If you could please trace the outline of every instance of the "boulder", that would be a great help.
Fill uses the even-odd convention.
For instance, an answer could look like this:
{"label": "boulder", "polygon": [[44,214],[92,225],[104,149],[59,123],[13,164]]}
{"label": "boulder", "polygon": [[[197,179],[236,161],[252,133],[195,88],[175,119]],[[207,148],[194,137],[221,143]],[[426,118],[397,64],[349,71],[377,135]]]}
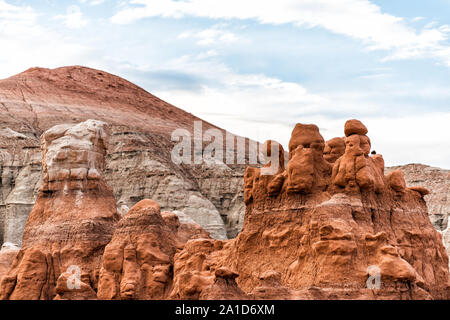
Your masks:
{"label": "boulder", "polygon": [[360,121],[356,119],[347,120],[344,126],[344,132],[346,137],[348,137],[354,134],[359,135],[365,135],[369,132],[368,131],[367,127]]}

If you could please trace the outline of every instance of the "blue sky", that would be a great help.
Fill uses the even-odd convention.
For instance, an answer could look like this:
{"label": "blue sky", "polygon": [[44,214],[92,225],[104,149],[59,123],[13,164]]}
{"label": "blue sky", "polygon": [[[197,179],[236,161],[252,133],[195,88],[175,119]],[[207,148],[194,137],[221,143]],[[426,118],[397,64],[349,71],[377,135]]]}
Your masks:
{"label": "blue sky", "polygon": [[53,68],[68,65],[84,65],[109,71],[133,81],[150,92],[179,107],[234,133],[262,141],[272,138],[287,146],[292,128],[297,122],[318,124],[325,139],[343,135],[343,125],[346,119],[358,118],[368,126],[373,149],[384,155],[387,165],[418,162],[450,169],[450,0],[372,0],[244,0],[134,0],[130,1],[96,0],[46,1],[0,0],[0,77],[4,78],[34,66]]}

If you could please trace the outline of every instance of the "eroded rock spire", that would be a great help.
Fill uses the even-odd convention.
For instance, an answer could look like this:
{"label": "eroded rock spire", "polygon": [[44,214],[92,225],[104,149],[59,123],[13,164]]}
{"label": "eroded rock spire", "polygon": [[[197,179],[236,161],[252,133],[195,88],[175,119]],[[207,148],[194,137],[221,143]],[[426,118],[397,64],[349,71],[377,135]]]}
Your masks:
{"label": "eroded rock spire", "polygon": [[0,298],[5,299],[96,299],[96,291],[103,250],[111,239],[115,224],[119,219],[112,190],[107,186],[102,174],[104,168],[107,142],[109,137],[106,123],[93,120],[89,120],[75,125],[58,125],[48,130],[42,135],[41,144],[43,159],[43,184],[34,207],[28,218],[23,237],[23,246],[14,261],[11,268],[2,281],[0,287]]}

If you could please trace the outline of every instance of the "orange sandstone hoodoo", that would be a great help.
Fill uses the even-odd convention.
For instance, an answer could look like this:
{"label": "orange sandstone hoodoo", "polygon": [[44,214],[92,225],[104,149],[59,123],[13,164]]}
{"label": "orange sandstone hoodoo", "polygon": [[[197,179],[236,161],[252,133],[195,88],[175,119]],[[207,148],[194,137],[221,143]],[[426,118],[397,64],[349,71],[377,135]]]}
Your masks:
{"label": "orange sandstone hoodoo", "polygon": [[186,241],[197,238],[209,238],[209,234],[202,229],[199,225],[190,223],[180,223],[176,214],[167,212],[161,214],[159,205],[154,201],[146,199],[139,202],[119,221],[111,241],[106,247],[100,272],[98,290],[98,298],[103,300],[116,299],[126,300],[137,299],[141,300],[156,299],[167,299],[172,286],[173,272],[173,258],[176,251],[182,249]]}
{"label": "orange sandstone hoodoo", "polygon": [[[370,156],[371,144],[366,127],[359,120],[350,120],[345,125],[345,138],[335,138],[325,144],[317,126],[297,124],[293,132],[289,147],[290,160],[286,169],[269,177],[261,175],[261,169],[248,167],[245,174],[244,193],[246,212],[243,230],[236,239],[227,241],[208,240],[189,242],[175,258],[174,290],[171,297],[199,299],[213,282],[215,270],[225,266],[237,274],[236,281],[242,291],[248,294],[247,298],[268,299],[449,299],[449,280],[448,257],[442,242],[442,235],[434,229],[428,217],[424,196],[428,190],[407,187],[400,171],[384,176],[384,161],[380,155]],[[189,290],[181,285],[184,278],[189,285]]]}
{"label": "orange sandstone hoodoo", "polygon": [[112,191],[107,185],[102,175],[105,163],[104,157],[109,136],[106,123],[92,120],[75,125],[58,125],[48,130],[42,135],[41,144],[43,155],[43,185],[33,209],[28,218],[23,237],[23,245],[7,275],[2,279],[0,289],[0,299],[95,299],[99,272],[104,248],[111,239],[115,224],[119,219]]}

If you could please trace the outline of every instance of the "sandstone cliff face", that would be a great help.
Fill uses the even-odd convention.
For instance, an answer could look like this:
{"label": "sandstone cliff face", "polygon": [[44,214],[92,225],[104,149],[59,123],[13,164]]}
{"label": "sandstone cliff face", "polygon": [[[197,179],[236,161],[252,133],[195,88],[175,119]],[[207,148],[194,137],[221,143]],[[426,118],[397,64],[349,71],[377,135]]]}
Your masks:
{"label": "sandstone cliff face", "polygon": [[0,251],[0,282],[4,275],[6,275],[9,270],[14,259],[18,253],[20,249],[20,248],[11,243],[4,243],[1,248]]}
{"label": "sandstone cliff face", "polygon": [[370,156],[371,142],[367,135],[368,129],[358,120],[351,120],[345,124],[345,149],[325,154],[339,154],[324,160],[325,142],[316,126],[298,124],[294,129],[289,147],[289,162],[286,168],[271,176],[264,176],[259,168],[247,168],[245,176],[244,197],[246,204],[246,213],[243,229],[236,239],[227,241],[207,240],[190,241],[175,258],[172,298],[200,299],[213,283],[216,270],[226,266],[237,274],[237,283],[241,290],[250,296],[261,299],[401,299],[449,299],[449,259],[442,242],[442,236],[431,224],[423,197],[429,192],[424,188],[407,188],[402,171],[393,171],[385,176],[383,158],[379,155]]}
{"label": "sandstone cliff face", "polygon": [[450,214],[450,170],[446,170],[419,164],[408,164],[408,165],[392,167],[386,169],[386,173],[396,170],[400,170],[403,172],[406,183],[409,186],[422,186],[426,188],[430,191],[430,194],[425,196],[424,198],[427,203],[430,219],[437,230],[444,231],[448,226],[448,217]]}
{"label": "sandstone cliff face", "polygon": [[[104,248],[111,239],[116,223],[119,219],[112,191],[107,185],[102,175],[105,165],[104,159],[109,136],[105,122],[90,120],[76,125],[57,125],[44,133],[41,140],[43,165],[43,183],[35,204],[27,220],[23,236],[23,246],[16,256],[8,273],[0,281],[0,299],[95,299],[99,271]],[[77,276],[73,283],[74,289],[69,285],[73,275]]]}
{"label": "sandstone cliff face", "polygon": [[41,171],[41,160],[39,144],[39,139],[33,137],[29,137],[14,131],[9,128],[0,130],[0,235],[0,243],[6,243],[8,242],[20,245],[24,227],[27,217],[35,202],[40,187]]}
{"label": "sandstone cliff face", "polygon": [[[242,201],[242,176],[245,166],[226,166],[222,164],[205,163],[194,166],[179,166],[172,163],[170,153],[174,144],[171,140],[171,132],[176,129],[185,129],[192,133],[194,121],[202,120],[163,101],[125,80],[102,71],[81,67],[67,67],[50,70],[39,68],[34,68],[8,79],[0,80],[0,171],[0,243],[11,242],[20,245],[25,222],[42,185],[40,147],[40,135],[46,130],[61,123],[77,123],[91,119],[99,120],[107,123],[111,132],[105,166],[105,176],[107,183],[111,186],[120,212],[125,212],[143,198],[151,198],[159,202],[163,210],[178,211],[186,214],[206,228],[214,237],[221,239],[236,235],[242,224],[244,208]],[[203,121],[204,130],[215,127]]]}
{"label": "sandstone cliff face", "polygon": [[427,188],[431,193],[427,195],[424,198],[427,204],[430,219],[436,229],[442,232],[443,236],[444,244],[446,246],[448,254],[450,255],[450,230],[448,221],[450,213],[450,170],[446,170],[419,164],[409,164],[407,165],[387,168],[387,172],[394,170],[401,170],[404,175],[407,186],[422,186]]}

